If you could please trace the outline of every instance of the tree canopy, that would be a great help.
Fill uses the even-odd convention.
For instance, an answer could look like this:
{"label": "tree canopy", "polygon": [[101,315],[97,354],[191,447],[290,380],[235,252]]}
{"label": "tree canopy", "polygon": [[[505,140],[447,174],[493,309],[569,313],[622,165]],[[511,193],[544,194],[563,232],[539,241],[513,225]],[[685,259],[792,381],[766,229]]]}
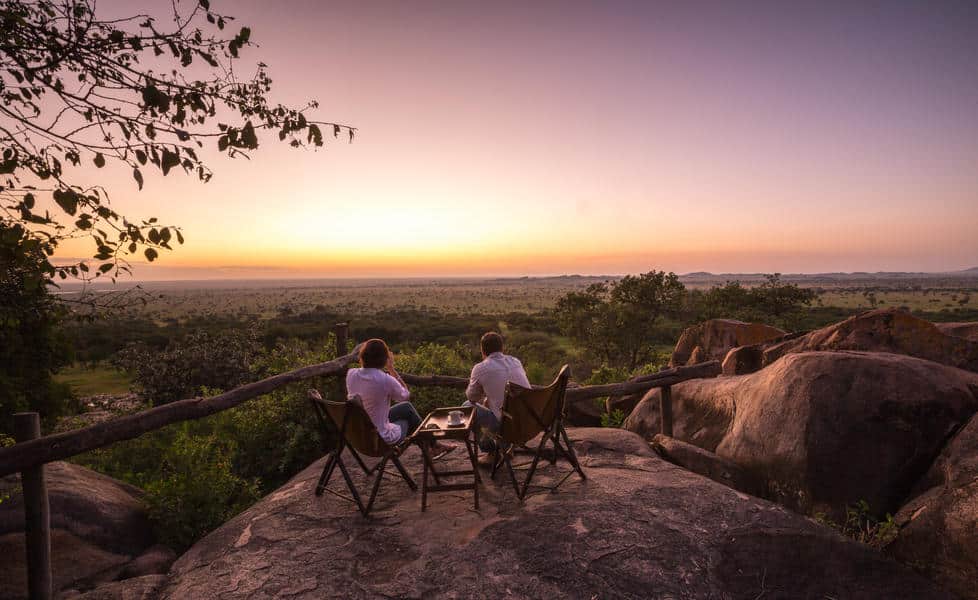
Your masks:
{"label": "tree canopy", "polygon": [[590,285],[582,292],[571,292],[558,300],[555,310],[556,316],[565,334],[576,342],[595,353],[608,364],[624,365],[630,370],[645,362],[651,357],[655,338],[663,317],[678,315],[683,308],[686,290],[676,274],[662,271],[652,271],[636,276],[628,275],[617,281]]}
{"label": "tree canopy", "polygon": [[[354,138],[354,127],[314,120],[309,113],[318,106],[314,100],[299,108],[271,102],[272,81],[264,63],[258,62],[252,75],[242,78],[235,68],[244,49],[252,45],[249,27],[232,27],[233,18],[212,9],[209,0],[173,0],[171,19],[142,14],[110,19],[96,14],[95,0],[0,0],[0,219],[8,226],[18,226],[42,251],[41,272],[47,279],[73,277],[87,279],[130,269],[126,259],[136,255],[152,262],[162,250],[184,241],[179,227],[160,224],[157,219],[131,220],[116,210],[104,185],[77,185],[77,168],[103,169],[112,162],[131,171],[136,186],[142,190],[146,171],[154,169],[165,175],[179,170],[206,182],[213,174],[198,152],[208,143],[231,157],[244,156],[259,146],[259,132],[267,129],[292,146],[321,147],[326,136]],[[55,264],[51,257],[62,240],[86,235],[93,243],[92,259],[69,264]]]}

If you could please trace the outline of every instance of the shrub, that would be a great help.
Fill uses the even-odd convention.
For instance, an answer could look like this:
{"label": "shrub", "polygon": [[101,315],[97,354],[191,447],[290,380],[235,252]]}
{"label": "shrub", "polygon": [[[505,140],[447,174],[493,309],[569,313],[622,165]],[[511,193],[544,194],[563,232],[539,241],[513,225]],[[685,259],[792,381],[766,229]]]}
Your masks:
{"label": "shrub", "polygon": [[865,500],[860,500],[854,504],[846,507],[846,519],[841,525],[822,513],[817,513],[814,517],[817,522],[836,529],[848,537],[878,549],[886,546],[894,540],[899,532],[899,528],[892,515],[888,513],[881,519],[876,517]]}
{"label": "shrub", "polygon": [[176,548],[185,548],[208,532],[219,526],[255,502],[260,496],[257,482],[236,475],[231,468],[235,445],[234,441],[215,435],[199,436],[182,427],[160,457],[160,478],[146,484],[146,498],[150,517],[156,525],[160,541]]}
{"label": "shrub", "polygon": [[253,327],[235,329],[214,333],[203,331],[192,333],[179,341],[171,342],[164,351],[155,351],[142,344],[131,345],[118,354],[116,364],[132,374],[136,386],[147,399],[158,405],[199,395],[203,388],[231,389],[252,381],[262,375],[255,366],[262,350],[258,334]]}
{"label": "shrub", "polygon": [[[472,364],[464,358],[465,349],[457,346],[453,348],[440,344],[424,343],[411,352],[399,354],[395,357],[395,368],[400,371],[416,374],[431,374],[466,377],[470,374]],[[413,386],[411,390],[411,401],[419,413],[423,417],[434,408],[459,405],[466,400],[463,391],[454,388]]]}

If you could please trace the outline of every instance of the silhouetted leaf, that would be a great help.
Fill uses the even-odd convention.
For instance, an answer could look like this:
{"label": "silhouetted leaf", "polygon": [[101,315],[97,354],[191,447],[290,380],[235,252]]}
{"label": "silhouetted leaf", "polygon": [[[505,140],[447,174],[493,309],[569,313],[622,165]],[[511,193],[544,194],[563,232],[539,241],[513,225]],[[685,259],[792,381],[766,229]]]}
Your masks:
{"label": "silhouetted leaf", "polygon": [[144,252],[146,259],[150,262],[154,261],[158,257],[158,253],[155,249],[151,248],[146,248]]}
{"label": "silhouetted leaf", "polygon": [[161,167],[163,175],[167,175],[171,168],[180,164],[180,158],[176,153],[164,148],[162,154],[161,163]]}

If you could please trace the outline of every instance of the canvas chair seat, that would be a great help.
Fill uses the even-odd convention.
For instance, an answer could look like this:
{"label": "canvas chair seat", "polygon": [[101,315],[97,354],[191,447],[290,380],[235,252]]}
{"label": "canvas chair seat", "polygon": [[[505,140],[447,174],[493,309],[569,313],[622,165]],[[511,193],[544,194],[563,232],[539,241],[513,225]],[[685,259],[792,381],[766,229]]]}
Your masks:
{"label": "canvas chair seat", "polygon": [[[363,516],[368,516],[378,492],[388,462],[392,462],[401,476],[413,492],[417,490],[417,486],[398,458],[406,447],[406,443],[389,444],[381,437],[364,409],[358,396],[339,402],[320,399],[310,395],[309,399],[313,406],[323,434],[324,446],[328,456],[315,490],[317,497],[326,491],[355,503]],[[368,502],[365,506],[343,460],[343,450],[348,450],[367,476],[377,471]],[[350,492],[351,498],[330,490],[327,486],[337,465]],[[369,469],[360,454],[381,459]],[[326,447],[329,437],[334,437],[338,440],[335,447]]]}
{"label": "canvas chair seat", "polygon": [[[518,497],[522,503],[535,474],[540,458],[549,443],[554,452],[550,458],[551,464],[555,464],[558,458],[565,458],[573,468],[555,485],[548,488],[554,491],[571,475],[576,472],[583,481],[587,478],[580,465],[563,424],[565,409],[565,392],[570,376],[569,365],[564,365],[551,385],[544,388],[532,389],[523,387],[511,382],[507,384],[499,436],[492,472],[493,479],[500,465],[505,464]],[[518,483],[512,461],[514,449],[518,446],[524,446],[539,435],[542,439],[534,451],[534,457],[522,486]]]}

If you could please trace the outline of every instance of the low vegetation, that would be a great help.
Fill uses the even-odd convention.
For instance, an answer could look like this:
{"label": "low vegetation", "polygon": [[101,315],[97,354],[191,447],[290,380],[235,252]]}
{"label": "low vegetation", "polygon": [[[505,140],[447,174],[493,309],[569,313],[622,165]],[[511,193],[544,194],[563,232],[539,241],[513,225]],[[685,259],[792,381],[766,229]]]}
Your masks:
{"label": "low vegetation", "polygon": [[[242,290],[171,290],[120,310],[76,318],[62,312],[47,328],[53,351],[45,367],[51,385],[62,389],[54,406],[22,396],[19,404],[4,405],[3,418],[9,418],[11,407],[41,409],[49,431],[58,417],[81,409],[74,397],[133,389],[143,400],[143,407],[189,397],[214,394],[267,375],[335,358],[334,323],[351,321],[354,338],[383,337],[395,350],[397,366],[405,372],[465,376],[479,357],[478,338],[486,330],[499,330],[507,339],[507,351],[521,358],[533,383],[549,383],[562,364],[570,363],[577,383],[604,384],[658,371],[668,363],[673,344],[682,328],[707,318],[724,317],[776,324],[787,329],[809,329],[833,322],[906,293],[920,296],[944,302],[943,290],[876,291],[859,295],[844,290],[806,289],[773,274],[751,285],[721,281],[706,287],[688,287],[672,273],[654,272],[613,280],[594,278],[485,282],[407,282],[358,288],[350,285]],[[178,549],[186,546],[281,484],[323,454],[323,440],[304,397],[311,384],[331,398],[344,395],[341,379],[330,379],[288,387],[205,419],[176,425],[77,457],[75,461],[142,488],[161,538]],[[411,396],[420,413],[465,400],[459,389],[414,388]],[[857,505],[851,519],[837,528],[873,545],[887,533],[887,524],[860,518]],[[603,426],[620,427],[627,415],[620,411],[603,416]],[[945,320],[965,320],[971,305],[955,307]],[[837,296],[864,303],[853,306],[830,305]],[[42,293],[34,301],[57,303]],[[953,292],[961,302],[965,293]]]}

